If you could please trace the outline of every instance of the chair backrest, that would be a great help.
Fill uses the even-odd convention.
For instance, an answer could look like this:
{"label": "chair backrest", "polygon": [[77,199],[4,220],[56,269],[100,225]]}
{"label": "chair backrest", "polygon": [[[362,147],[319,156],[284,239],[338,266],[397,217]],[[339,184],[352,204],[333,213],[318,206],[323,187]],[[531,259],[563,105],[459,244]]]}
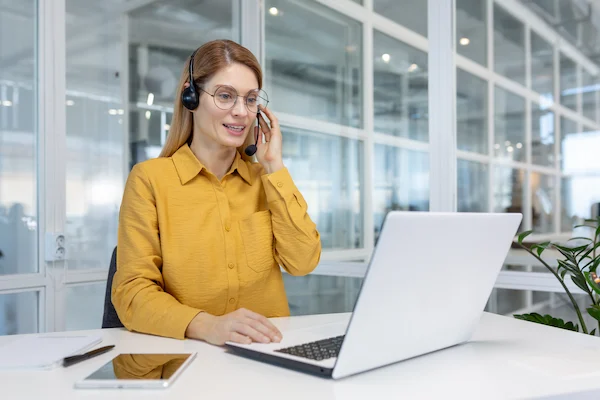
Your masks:
{"label": "chair backrest", "polygon": [[108,272],[107,282],[105,294],[102,328],[115,328],[124,327],[119,318],[112,302],[111,295],[113,278],[116,271],[116,265],[117,247],[113,251]]}

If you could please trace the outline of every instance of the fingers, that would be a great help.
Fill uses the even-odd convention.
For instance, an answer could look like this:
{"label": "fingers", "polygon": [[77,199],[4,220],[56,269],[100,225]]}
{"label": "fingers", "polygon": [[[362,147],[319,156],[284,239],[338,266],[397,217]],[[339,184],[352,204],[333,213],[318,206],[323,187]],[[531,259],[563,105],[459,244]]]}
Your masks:
{"label": "fingers", "polygon": [[271,138],[271,129],[264,119],[260,113],[258,113],[258,119],[260,126],[262,132],[264,133],[266,142],[269,142]]}
{"label": "fingers", "polygon": [[277,328],[272,322],[262,315],[256,313],[249,310],[243,309],[244,315],[247,317],[260,323],[271,331],[271,339],[277,342],[281,340],[282,336],[281,332]]}
{"label": "fingers", "polygon": [[261,321],[255,320],[250,318],[246,318],[245,323],[249,325],[256,330],[269,338],[270,341],[274,342],[278,342],[282,339],[278,335],[278,333],[269,326]]}
{"label": "fingers", "polygon": [[234,328],[236,332],[252,339],[252,341],[260,343],[270,343],[270,338],[242,321],[238,321]]}
{"label": "fingers", "polygon": [[244,344],[251,344],[252,340],[248,337],[236,332],[231,332],[230,337],[230,341],[232,342]]}
{"label": "fingers", "polygon": [[265,113],[265,114],[269,120],[270,121],[271,129],[275,129],[279,130],[280,129],[277,117],[273,114],[270,109],[267,108],[260,105],[259,110]]}

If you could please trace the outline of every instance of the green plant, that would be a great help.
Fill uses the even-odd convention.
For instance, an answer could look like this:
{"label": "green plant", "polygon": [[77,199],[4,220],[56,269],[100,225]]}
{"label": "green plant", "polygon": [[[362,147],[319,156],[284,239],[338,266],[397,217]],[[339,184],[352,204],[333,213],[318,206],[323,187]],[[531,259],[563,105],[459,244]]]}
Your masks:
{"label": "green plant", "polygon": [[[537,313],[514,315],[515,318],[579,332],[581,327],[581,332],[592,335],[600,334],[600,278],[595,273],[600,263],[600,253],[596,251],[600,245],[600,217],[586,220],[584,224],[575,226],[575,228],[584,227],[591,229],[594,233],[593,238],[583,237],[572,238],[568,241],[578,240],[586,243],[573,247],[566,246],[558,243],[546,242],[529,245],[523,243],[524,239],[533,232],[530,230],[517,235],[517,244],[534,257],[555,276],[562,286],[572,305],[577,315],[579,324],[571,322],[565,322],[561,319],[555,318],[549,315],[541,315]],[[586,309],[587,313],[594,319],[598,321],[598,328],[589,332],[585,322],[580,308],[564,281],[566,276],[569,276],[573,283],[589,297],[590,305]],[[557,259],[558,267],[551,267],[541,256],[546,249],[554,249],[562,255],[562,259]]]}

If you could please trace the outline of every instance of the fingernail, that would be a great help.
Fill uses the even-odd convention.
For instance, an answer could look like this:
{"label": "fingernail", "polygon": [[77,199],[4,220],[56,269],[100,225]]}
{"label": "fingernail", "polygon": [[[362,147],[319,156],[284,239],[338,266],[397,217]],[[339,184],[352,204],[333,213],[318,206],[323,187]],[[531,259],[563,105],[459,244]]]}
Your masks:
{"label": "fingernail", "polygon": [[270,341],[270,340],[267,336],[263,336],[263,342],[265,343],[269,343]]}

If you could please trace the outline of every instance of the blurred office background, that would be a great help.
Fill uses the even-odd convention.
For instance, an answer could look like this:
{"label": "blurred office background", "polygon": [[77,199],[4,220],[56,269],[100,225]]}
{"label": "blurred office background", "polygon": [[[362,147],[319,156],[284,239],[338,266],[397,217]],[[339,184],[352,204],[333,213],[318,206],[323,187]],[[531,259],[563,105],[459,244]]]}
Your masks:
{"label": "blurred office background", "polygon": [[[262,60],[270,105],[279,115],[284,134],[284,160],[309,204],[310,214],[322,235],[324,254],[316,273],[307,277],[285,277],[292,313],[299,314],[351,311],[385,214],[391,210],[429,210],[431,181],[429,172],[428,11],[424,0],[49,0],[0,0],[0,335],[42,331],[100,328],[108,262],[117,240],[117,219],[125,179],[133,164],[157,156],[169,131],[175,88],[186,57],[203,42],[224,37],[249,46]],[[534,229],[538,237],[569,238],[577,221],[593,215],[593,205],[600,202],[600,79],[600,3],[590,0],[455,0],[456,30],[457,209],[463,212],[523,212],[522,230]],[[569,318],[569,309],[549,281],[547,272],[512,249],[486,309],[502,314],[559,309]],[[51,253],[56,247],[56,233],[64,233],[65,261]]]}

